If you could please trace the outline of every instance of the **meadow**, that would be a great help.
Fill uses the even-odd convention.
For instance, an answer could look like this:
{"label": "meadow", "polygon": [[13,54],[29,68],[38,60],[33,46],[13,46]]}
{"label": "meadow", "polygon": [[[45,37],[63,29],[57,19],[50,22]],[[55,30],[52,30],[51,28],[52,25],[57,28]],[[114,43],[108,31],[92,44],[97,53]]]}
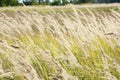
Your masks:
{"label": "meadow", "polygon": [[56,6],[47,6],[41,7],[37,6],[11,7],[4,7],[0,8],[0,80],[120,80],[120,4],[97,4],[93,5],[78,5]]}

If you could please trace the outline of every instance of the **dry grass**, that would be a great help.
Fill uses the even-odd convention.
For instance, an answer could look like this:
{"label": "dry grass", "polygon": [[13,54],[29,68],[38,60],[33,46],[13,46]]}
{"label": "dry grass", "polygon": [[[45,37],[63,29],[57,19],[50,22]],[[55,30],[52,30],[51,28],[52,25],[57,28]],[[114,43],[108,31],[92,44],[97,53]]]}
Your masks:
{"label": "dry grass", "polygon": [[[120,80],[120,23],[120,7],[116,4],[117,10],[113,8],[106,9],[110,11],[108,12],[103,9],[99,11],[90,7],[81,7],[85,10],[78,9],[79,6],[69,5],[71,6],[65,6],[65,10],[60,9],[60,13],[58,9],[57,10],[50,7],[45,10],[50,10],[49,14],[40,14],[36,7],[30,7],[30,12],[28,7],[25,8],[25,11],[15,10],[13,11],[14,7],[8,12],[6,8],[1,8],[0,19],[0,80]],[[70,13],[64,11],[70,8]],[[96,4],[95,8],[99,7]],[[105,8],[107,7],[102,7]],[[16,8],[19,9],[21,8]]]}

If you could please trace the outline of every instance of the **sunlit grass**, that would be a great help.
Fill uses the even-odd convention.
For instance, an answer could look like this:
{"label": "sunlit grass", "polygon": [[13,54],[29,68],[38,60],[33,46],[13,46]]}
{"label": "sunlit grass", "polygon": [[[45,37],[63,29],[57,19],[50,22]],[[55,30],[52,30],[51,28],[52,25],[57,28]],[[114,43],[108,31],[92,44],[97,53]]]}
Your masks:
{"label": "sunlit grass", "polygon": [[[0,80],[119,80],[120,78],[120,33],[120,9],[118,5],[116,8],[109,8],[101,6],[100,13],[97,5],[96,9],[89,7],[82,9],[77,9],[80,7],[71,5],[70,6],[60,7],[49,7],[50,10],[46,9],[39,11],[39,9],[34,7],[28,7],[24,10],[18,11],[6,11],[2,7],[2,13],[0,13]],[[47,13],[44,15],[40,13]],[[72,7],[69,9],[67,8]],[[107,10],[108,8],[109,12]]]}

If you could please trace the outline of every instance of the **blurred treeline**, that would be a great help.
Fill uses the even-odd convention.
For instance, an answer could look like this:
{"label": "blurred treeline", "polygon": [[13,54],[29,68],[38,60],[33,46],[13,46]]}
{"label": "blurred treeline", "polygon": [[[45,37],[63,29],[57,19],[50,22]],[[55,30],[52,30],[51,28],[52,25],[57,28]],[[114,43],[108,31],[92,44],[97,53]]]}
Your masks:
{"label": "blurred treeline", "polygon": [[0,0],[0,6],[14,6],[18,5],[18,0]]}
{"label": "blurred treeline", "polygon": [[28,5],[41,5],[39,4],[44,5],[60,5],[73,4],[77,4],[90,3],[109,3],[120,2],[120,0],[20,0],[23,2],[19,3],[19,0],[0,0],[0,6],[15,6],[23,4]]}

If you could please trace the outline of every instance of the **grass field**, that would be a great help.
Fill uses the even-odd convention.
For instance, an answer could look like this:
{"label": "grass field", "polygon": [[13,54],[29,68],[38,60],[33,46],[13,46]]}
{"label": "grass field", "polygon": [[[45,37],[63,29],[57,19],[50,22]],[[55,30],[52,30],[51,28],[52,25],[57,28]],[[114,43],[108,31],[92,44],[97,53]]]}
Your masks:
{"label": "grass field", "polygon": [[0,80],[120,80],[120,4],[95,4],[93,5],[79,5],[55,6],[49,7],[51,6],[38,7],[40,6],[11,7],[4,7],[0,8]]}

